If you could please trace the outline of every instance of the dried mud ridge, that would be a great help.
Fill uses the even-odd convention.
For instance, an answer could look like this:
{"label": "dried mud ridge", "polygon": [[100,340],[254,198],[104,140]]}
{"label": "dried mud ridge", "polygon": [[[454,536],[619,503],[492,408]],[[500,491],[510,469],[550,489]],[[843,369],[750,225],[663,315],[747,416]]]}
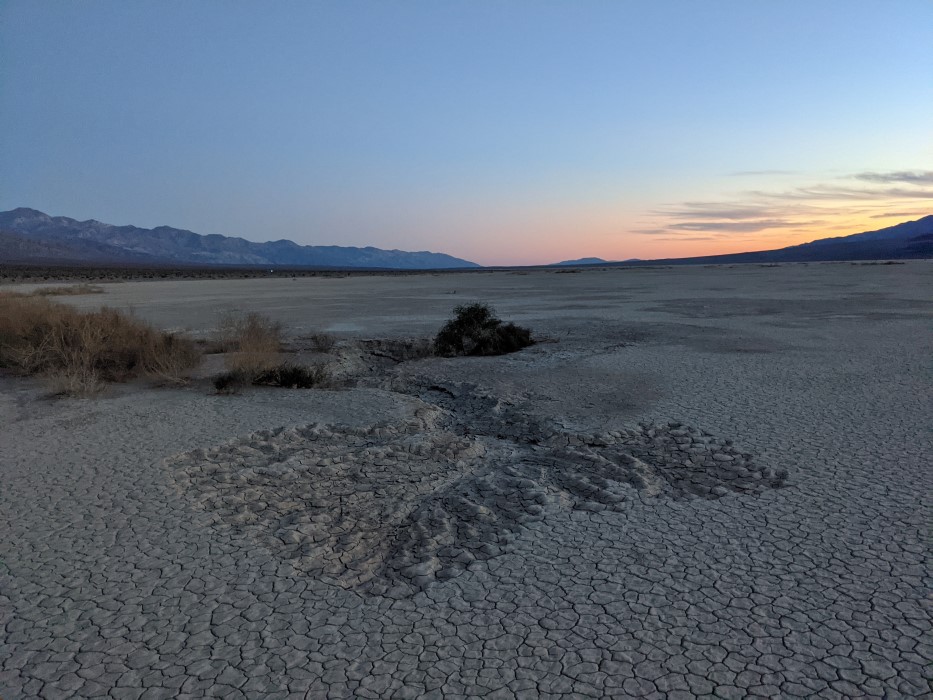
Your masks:
{"label": "dried mud ridge", "polygon": [[424,400],[413,420],[400,424],[357,428],[319,424],[257,432],[209,450],[198,449],[168,460],[180,490],[214,515],[219,526],[240,527],[292,563],[296,569],[362,592],[404,597],[438,579],[453,578],[474,561],[492,558],[505,551],[524,528],[545,516],[549,509],[624,510],[633,498],[714,499],[731,494],[753,494],[765,488],[783,486],[786,475],[758,466],[750,454],[739,451],[732,443],[678,423],[648,425],[597,434],[578,433],[537,418],[509,402],[463,385],[414,385],[407,381],[402,389]]}

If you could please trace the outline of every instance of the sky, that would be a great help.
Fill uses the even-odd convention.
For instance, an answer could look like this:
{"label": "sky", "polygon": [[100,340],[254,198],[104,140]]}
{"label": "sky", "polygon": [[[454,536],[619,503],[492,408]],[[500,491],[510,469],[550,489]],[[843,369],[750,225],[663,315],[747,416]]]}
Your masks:
{"label": "sky", "polygon": [[353,245],[444,252],[484,264],[536,264],[589,256],[610,259],[675,257],[766,249],[883,227],[933,212],[933,0],[640,0],[351,0],[315,1],[179,0],[0,0],[0,211],[25,205],[55,215],[148,227],[164,225],[261,241],[287,238],[303,244]]}

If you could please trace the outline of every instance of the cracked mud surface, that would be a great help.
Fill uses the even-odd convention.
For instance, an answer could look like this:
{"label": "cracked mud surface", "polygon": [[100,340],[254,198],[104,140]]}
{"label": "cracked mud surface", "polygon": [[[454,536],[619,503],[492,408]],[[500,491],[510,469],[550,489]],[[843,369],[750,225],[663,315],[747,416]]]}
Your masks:
{"label": "cracked mud surface", "polygon": [[476,396],[467,388],[430,386],[422,393],[441,397],[446,405],[473,412],[466,416],[425,403],[406,424],[357,428],[320,424],[255,433],[218,448],[185,453],[168,461],[181,491],[207,510],[218,513],[223,524],[245,530],[300,571],[324,577],[342,586],[400,598],[435,581],[454,578],[471,563],[503,554],[528,523],[542,519],[549,508],[568,507],[589,511],[622,510],[630,498],[719,498],[728,494],[754,494],[763,488],[783,486],[785,476],[754,464],[750,454],[740,452],[728,442],[675,423],[590,435],[573,433],[548,426],[489,396]]}
{"label": "cracked mud surface", "polygon": [[[930,697],[932,651],[930,541],[933,504],[930,310],[917,302],[933,298],[928,267],[905,265],[892,268],[855,266],[552,275],[326,281],[317,303],[325,317],[331,292],[342,317],[366,329],[371,313],[390,319],[396,294],[437,299],[439,317],[447,312],[449,286],[501,301],[500,311],[559,339],[506,358],[390,362],[346,392],[257,390],[238,397],[214,397],[199,390],[125,391],[94,401],[45,402],[24,382],[0,378],[0,696],[15,698],[334,697],[656,697]],[[134,285],[114,290],[145,313],[188,315],[193,303],[134,302]],[[372,338],[410,333],[408,316],[373,329]],[[704,298],[704,313],[683,319],[678,300]],[[242,298],[263,298],[264,281],[250,280]],[[730,301],[761,297],[768,312]],[[854,292],[851,303],[834,295],[840,283]],[[348,303],[366,311],[347,319]]]}

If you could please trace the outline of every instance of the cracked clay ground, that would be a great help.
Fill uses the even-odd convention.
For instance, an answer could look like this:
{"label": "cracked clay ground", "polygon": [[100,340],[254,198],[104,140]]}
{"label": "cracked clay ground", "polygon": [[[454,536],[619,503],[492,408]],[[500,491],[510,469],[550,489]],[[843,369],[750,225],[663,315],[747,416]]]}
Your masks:
{"label": "cracked clay ground", "polygon": [[[931,538],[933,479],[933,264],[919,262],[893,266],[833,265],[471,274],[327,279],[108,284],[105,298],[75,297],[68,304],[123,306],[164,327],[205,331],[224,307],[267,311],[299,338],[314,329],[329,329],[342,340],[331,360],[344,386],[326,391],[255,389],[238,396],[215,396],[204,383],[184,389],[118,387],[99,399],[50,401],[28,381],[0,377],[0,697],[463,698],[932,697]],[[459,301],[493,301],[503,316],[530,326],[548,341],[509,357],[392,362],[391,339],[431,334]],[[377,361],[361,339],[387,339]]]}

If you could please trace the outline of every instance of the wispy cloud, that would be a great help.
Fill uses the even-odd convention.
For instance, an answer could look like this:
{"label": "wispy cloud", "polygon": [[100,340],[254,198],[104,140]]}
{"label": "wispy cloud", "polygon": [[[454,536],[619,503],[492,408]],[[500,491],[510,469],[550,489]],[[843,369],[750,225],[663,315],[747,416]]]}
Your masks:
{"label": "wispy cloud", "polygon": [[773,229],[799,228],[803,226],[823,224],[822,221],[801,222],[796,220],[778,219],[765,219],[761,220],[735,221],[696,221],[673,224],[667,227],[667,231],[688,231],[695,232],[700,231],[728,233],[732,232],[747,233]]}
{"label": "wispy cloud", "polygon": [[702,219],[738,221],[752,219],[758,219],[770,216],[775,216],[775,207],[768,205],[753,205],[737,206],[716,202],[686,202],[678,207],[656,210],[656,213],[674,218],[689,219]]}
{"label": "wispy cloud", "polygon": [[922,217],[929,214],[931,212],[917,211],[910,212],[908,211],[895,211],[893,212],[888,212],[870,215],[870,218],[874,219],[889,218],[893,218]]}
{"label": "wispy cloud", "polygon": [[750,196],[768,199],[805,201],[834,200],[870,201],[900,199],[933,199],[933,190],[910,188],[860,188],[829,185],[816,185],[779,192],[753,191],[746,194]]}
{"label": "wispy cloud", "polygon": [[927,184],[933,184],[933,171],[897,171],[893,172],[864,172],[854,175],[855,179],[871,182],[880,183],[894,183]]}
{"label": "wispy cloud", "polygon": [[[889,171],[865,171],[848,175],[828,182],[818,182],[785,189],[743,191],[719,201],[687,201],[658,208],[650,212],[653,221],[635,233],[673,236],[672,240],[698,240],[688,234],[699,233],[710,236],[712,240],[737,240],[744,234],[767,236],[769,230],[783,236],[793,231],[808,232],[813,229],[828,231],[850,226],[853,217],[888,218],[920,216],[924,213],[903,209],[922,200],[933,200],[933,171],[920,170]],[[791,171],[762,171],[739,171],[733,175],[793,174]]]}
{"label": "wispy cloud", "polygon": [[644,235],[651,235],[649,236],[668,234],[670,233],[667,228],[641,228],[629,231],[630,233],[634,233]]}
{"label": "wispy cloud", "polygon": [[759,176],[782,175],[787,175],[796,174],[798,171],[788,170],[764,169],[766,170],[750,170],[734,171],[727,174],[730,176],[740,177],[749,176]]}
{"label": "wispy cloud", "polygon": [[638,233],[667,234],[682,232],[693,232],[720,233],[724,237],[739,233],[754,233],[772,229],[788,229],[823,224],[822,220],[813,216],[820,210],[803,204],[745,203],[691,201],[677,205],[653,210],[652,215],[667,219],[668,223],[663,227],[641,229]]}

